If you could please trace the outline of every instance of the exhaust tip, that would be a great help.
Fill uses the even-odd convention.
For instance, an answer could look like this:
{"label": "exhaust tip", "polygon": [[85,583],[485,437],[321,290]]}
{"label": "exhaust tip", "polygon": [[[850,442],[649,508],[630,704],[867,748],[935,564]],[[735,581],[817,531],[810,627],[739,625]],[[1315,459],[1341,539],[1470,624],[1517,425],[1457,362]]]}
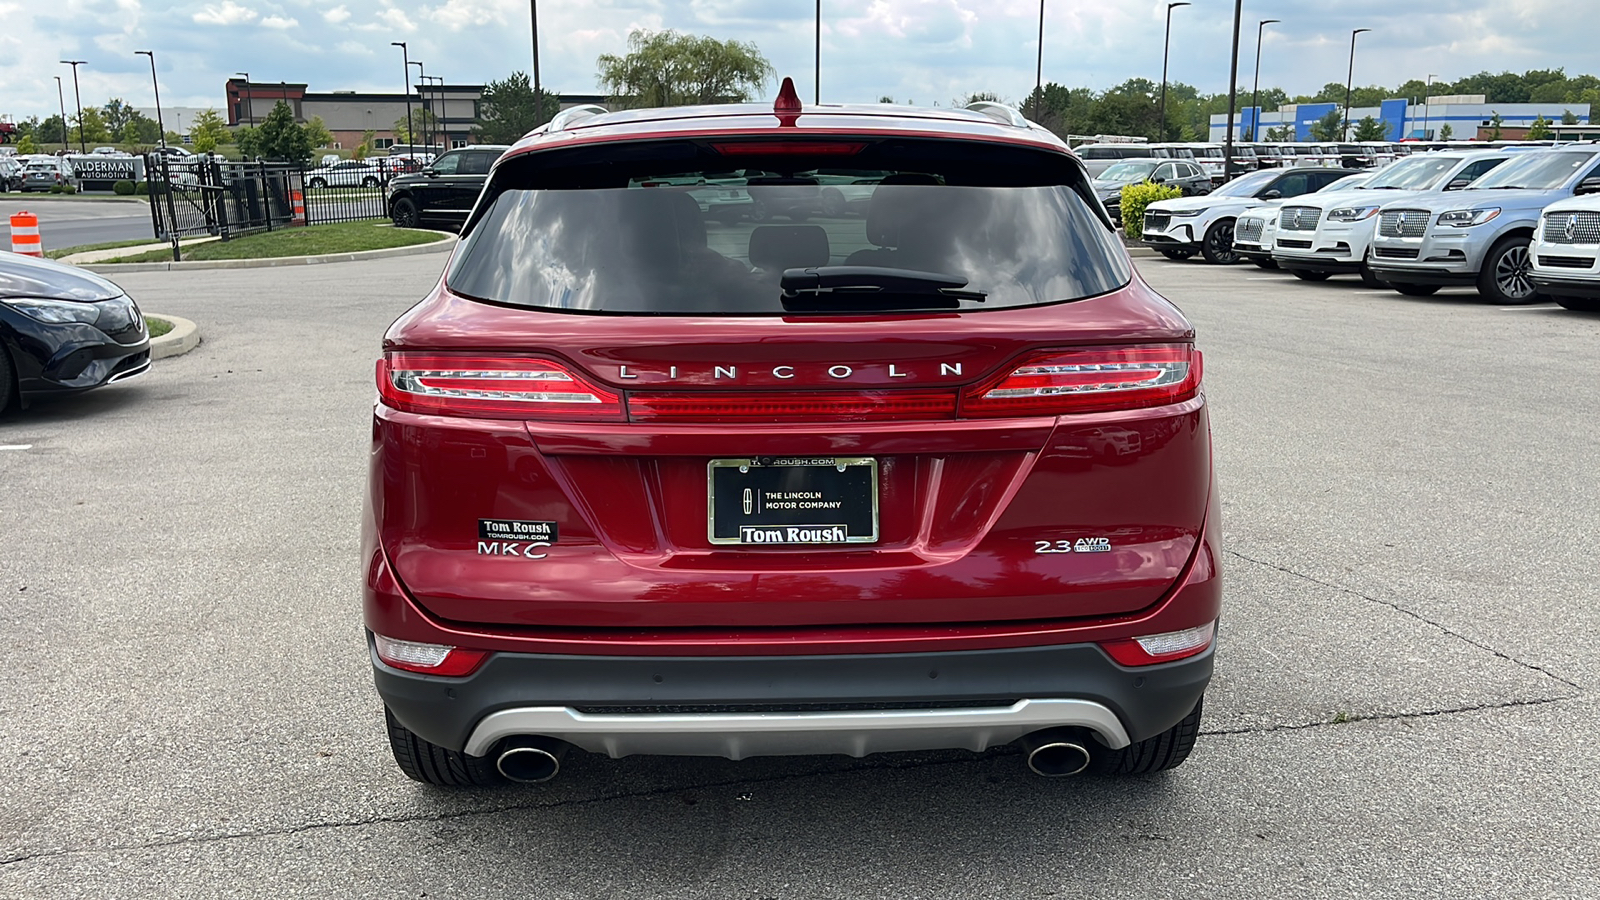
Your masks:
{"label": "exhaust tip", "polygon": [[532,738],[511,738],[496,758],[495,765],[500,774],[509,780],[520,783],[540,783],[552,780],[559,772],[566,745],[551,741],[542,741]]}
{"label": "exhaust tip", "polygon": [[1084,746],[1070,741],[1052,741],[1033,748],[1027,753],[1027,767],[1036,774],[1045,777],[1063,777],[1077,775],[1086,770],[1090,762],[1090,754]]}

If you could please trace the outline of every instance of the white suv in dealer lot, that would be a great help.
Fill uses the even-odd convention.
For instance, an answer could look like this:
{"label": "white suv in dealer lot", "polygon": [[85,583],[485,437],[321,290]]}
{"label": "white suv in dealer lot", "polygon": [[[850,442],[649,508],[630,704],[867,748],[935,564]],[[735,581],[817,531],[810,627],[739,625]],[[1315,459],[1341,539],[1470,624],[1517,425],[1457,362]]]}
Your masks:
{"label": "white suv in dealer lot", "polygon": [[1358,273],[1370,288],[1383,285],[1368,269],[1368,250],[1374,234],[1380,207],[1422,198],[1431,193],[1462,189],[1509,158],[1507,154],[1492,151],[1431,153],[1408,157],[1377,172],[1359,188],[1322,191],[1305,201],[1284,205],[1270,253],[1274,263],[1305,281],[1322,281],[1335,274]]}
{"label": "white suv in dealer lot", "polygon": [[1540,227],[1532,244],[1532,279],[1540,291],[1568,309],[1600,313],[1600,179],[1590,178],[1579,184],[1577,191],[1581,196],[1555,203],[1544,209]]}
{"label": "white suv in dealer lot", "polygon": [[1371,269],[1403,294],[1428,295],[1449,284],[1475,284],[1482,296],[1494,303],[1533,303],[1539,295],[1531,276],[1529,246],[1545,206],[1572,197],[1581,183],[1600,176],[1600,145],[1588,144],[1517,155],[1464,190],[1383,206],[1372,248]]}

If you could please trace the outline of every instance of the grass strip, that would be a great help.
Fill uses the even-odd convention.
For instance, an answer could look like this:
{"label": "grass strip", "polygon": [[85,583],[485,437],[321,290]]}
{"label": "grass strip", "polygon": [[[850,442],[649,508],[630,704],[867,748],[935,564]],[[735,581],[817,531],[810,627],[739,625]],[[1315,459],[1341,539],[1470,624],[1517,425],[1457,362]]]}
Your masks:
{"label": "grass strip", "polygon": [[[276,258],[346,253],[406,246],[436,241],[441,237],[437,232],[397,228],[378,222],[343,223],[261,232],[224,241],[213,241],[183,250],[182,257],[184,261]],[[171,251],[163,249],[104,261],[110,263],[159,262],[171,261]]]}

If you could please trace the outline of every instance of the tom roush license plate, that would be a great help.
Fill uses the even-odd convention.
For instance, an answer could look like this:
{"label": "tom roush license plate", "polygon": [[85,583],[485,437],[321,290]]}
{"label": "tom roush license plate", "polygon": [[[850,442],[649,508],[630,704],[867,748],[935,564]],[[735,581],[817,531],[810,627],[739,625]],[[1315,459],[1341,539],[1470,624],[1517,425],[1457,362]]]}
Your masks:
{"label": "tom roush license plate", "polygon": [[878,507],[877,460],[869,458],[822,457],[760,457],[743,459],[713,459],[708,465],[709,542],[722,545],[775,545],[872,543],[878,539]]}

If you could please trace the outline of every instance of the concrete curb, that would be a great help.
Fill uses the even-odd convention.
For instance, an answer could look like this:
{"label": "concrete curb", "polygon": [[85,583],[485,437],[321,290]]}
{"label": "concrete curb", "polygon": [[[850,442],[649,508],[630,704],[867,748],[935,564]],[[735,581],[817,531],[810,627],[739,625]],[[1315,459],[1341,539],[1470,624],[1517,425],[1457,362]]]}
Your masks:
{"label": "concrete curb", "polygon": [[201,342],[201,337],[194,322],[175,316],[151,313],[146,316],[170,322],[173,326],[171,331],[150,341],[150,352],[152,361],[183,355],[198,347]]}
{"label": "concrete curb", "polygon": [[399,257],[446,251],[452,248],[457,240],[456,235],[446,232],[436,232],[442,237],[434,242],[373,250],[311,256],[231,260],[215,260],[149,263],[91,264],[79,267],[92,272],[110,275],[135,272],[262,268],[344,262]]}

